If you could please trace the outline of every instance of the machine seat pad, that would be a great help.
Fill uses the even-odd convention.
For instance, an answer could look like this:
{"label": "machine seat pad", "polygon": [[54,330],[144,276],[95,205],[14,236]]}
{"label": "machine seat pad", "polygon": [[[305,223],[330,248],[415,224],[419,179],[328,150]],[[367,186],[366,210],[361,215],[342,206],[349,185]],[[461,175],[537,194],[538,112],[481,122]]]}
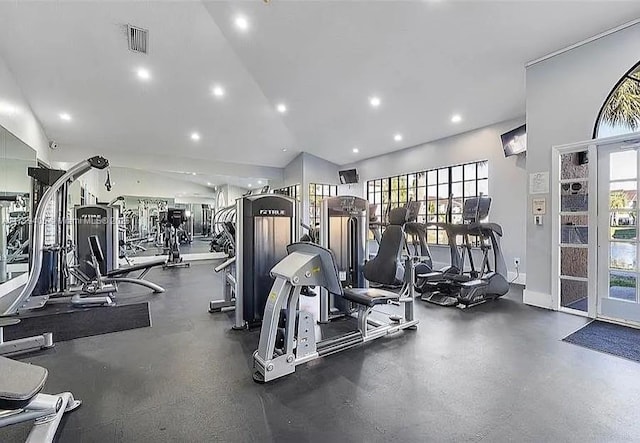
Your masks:
{"label": "machine seat pad", "polygon": [[153,261],[142,263],[135,265],[127,266],[112,270],[106,273],[106,277],[116,277],[128,274],[128,273],[146,269],[166,264],[166,258],[162,258]]}
{"label": "machine seat pad", "polygon": [[14,410],[23,408],[30,403],[33,398],[41,391],[47,379],[48,372],[45,368],[38,366],[20,362],[3,357],[0,357],[0,409],[9,410]]}
{"label": "machine seat pad", "polygon": [[399,294],[389,291],[377,288],[345,288],[344,291],[343,296],[348,300],[358,304],[370,307],[381,304],[386,304],[392,301],[396,301],[400,298]]}

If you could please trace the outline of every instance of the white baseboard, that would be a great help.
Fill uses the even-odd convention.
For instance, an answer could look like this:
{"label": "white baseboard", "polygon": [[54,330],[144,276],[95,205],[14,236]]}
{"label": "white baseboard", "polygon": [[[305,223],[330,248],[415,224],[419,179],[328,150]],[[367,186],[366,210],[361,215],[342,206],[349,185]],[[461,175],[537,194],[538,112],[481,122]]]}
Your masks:
{"label": "white baseboard", "polygon": [[525,286],[526,284],[526,273],[518,273],[514,271],[508,271],[508,280],[513,284]]}
{"label": "white baseboard", "polygon": [[525,288],[523,292],[523,302],[529,305],[547,309],[556,310],[556,306],[554,306],[553,300],[551,294],[548,294],[529,290]]}
{"label": "white baseboard", "polygon": [[[188,262],[195,261],[206,260],[227,259],[227,254],[219,252],[207,252],[205,253],[193,253],[181,254],[182,260]],[[152,262],[157,260],[160,258],[166,258],[166,255],[161,255],[157,256],[135,256],[129,258],[130,262],[134,265]],[[121,259],[119,263],[121,267],[126,267],[127,265],[126,261]]]}

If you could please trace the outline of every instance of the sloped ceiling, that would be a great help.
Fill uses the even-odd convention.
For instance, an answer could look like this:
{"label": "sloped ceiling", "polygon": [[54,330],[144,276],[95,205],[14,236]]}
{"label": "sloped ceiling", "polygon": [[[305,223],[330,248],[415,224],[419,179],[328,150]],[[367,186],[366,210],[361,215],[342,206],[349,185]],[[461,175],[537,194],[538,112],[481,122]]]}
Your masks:
{"label": "sloped ceiling", "polygon": [[[353,2],[256,0],[252,1],[166,2],[0,2],[0,56],[6,60],[50,139],[55,139],[61,146],[53,158],[65,162],[98,153],[116,158],[116,165],[151,169],[171,172],[185,170],[176,166],[176,160],[196,165],[203,181],[215,182],[215,176],[266,179],[278,172],[258,167],[282,168],[302,150],[340,165],[524,115],[524,64],[530,60],[640,16],[640,2],[572,1],[436,1]],[[127,50],[126,23],[150,29],[149,55],[140,55]],[[145,83],[136,77],[137,68],[148,68],[152,78]],[[248,20],[248,30],[240,31],[233,23],[240,14]],[[210,92],[214,85],[224,86],[225,96],[219,99]],[[382,101],[376,110],[368,104],[374,94]],[[284,102],[289,110],[282,115],[274,107]],[[60,112],[70,113],[72,121],[60,120]],[[463,120],[455,125],[449,119],[459,113]],[[193,142],[190,133],[199,132],[201,140]],[[396,133],[402,134],[402,141],[393,140]]]}

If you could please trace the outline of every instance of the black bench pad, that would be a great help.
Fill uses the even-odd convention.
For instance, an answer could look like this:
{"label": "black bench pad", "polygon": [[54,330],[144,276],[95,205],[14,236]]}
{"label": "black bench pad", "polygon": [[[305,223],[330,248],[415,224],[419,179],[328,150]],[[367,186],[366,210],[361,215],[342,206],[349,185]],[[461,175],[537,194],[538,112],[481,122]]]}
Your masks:
{"label": "black bench pad", "polygon": [[48,373],[46,369],[38,366],[20,362],[3,357],[0,357],[0,409],[11,410],[24,408],[42,389],[47,379]]}
{"label": "black bench pad", "polygon": [[377,288],[346,288],[344,290],[343,297],[352,302],[362,305],[371,307],[376,305],[389,303],[391,301],[396,301],[400,299],[399,294],[389,291]]}
{"label": "black bench pad", "polygon": [[120,268],[107,272],[106,275],[108,277],[116,277],[128,274],[128,273],[146,269],[151,268],[157,266],[163,265],[167,262],[165,258],[130,266]]}

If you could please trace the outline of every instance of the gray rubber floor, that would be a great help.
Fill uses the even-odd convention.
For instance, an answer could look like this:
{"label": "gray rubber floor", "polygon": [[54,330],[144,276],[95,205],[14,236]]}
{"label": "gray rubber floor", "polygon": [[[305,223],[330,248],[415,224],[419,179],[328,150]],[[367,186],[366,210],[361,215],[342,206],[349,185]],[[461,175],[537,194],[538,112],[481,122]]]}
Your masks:
{"label": "gray rubber floor", "polygon": [[[420,328],[301,366],[294,375],[267,385],[254,384],[251,377],[251,355],[257,345],[258,331],[231,332],[228,314],[211,315],[206,311],[209,299],[219,296],[221,281],[212,271],[213,264],[200,262],[188,269],[154,270],[148,277],[166,287],[167,293],[152,297],[152,327],[60,343],[54,350],[22,359],[47,367],[50,372],[46,392],[70,390],[85,403],[68,417],[59,435],[62,442],[204,442],[327,441],[352,442],[401,441],[529,441],[533,442],[640,441],[640,365],[560,341],[587,322],[581,318],[522,305],[519,291],[502,300],[466,311],[415,303]],[[22,441],[27,434],[28,425],[0,429],[0,442]],[[132,298],[139,301],[149,297],[143,294]]]}
{"label": "gray rubber floor", "polygon": [[[210,252],[210,246],[211,238],[207,238],[199,236],[193,238],[192,243],[187,243],[180,246],[180,250],[181,254],[202,253],[206,253]],[[153,243],[143,243],[142,245],[146,250],[144,251],[140,250],[133,253],[128,253],[133,259],[137,256],[150,256],[163,255],[163,248],[156,247]]]}

